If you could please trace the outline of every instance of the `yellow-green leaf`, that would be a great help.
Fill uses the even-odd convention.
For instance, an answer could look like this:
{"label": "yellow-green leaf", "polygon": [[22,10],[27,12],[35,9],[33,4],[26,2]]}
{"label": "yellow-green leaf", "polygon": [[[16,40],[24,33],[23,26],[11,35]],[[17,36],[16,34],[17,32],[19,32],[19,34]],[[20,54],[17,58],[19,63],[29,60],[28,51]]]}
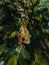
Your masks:
{"label": "yellow-green leaf", "polygon": [[14,38],[16,34],[16,31],[15,31],[11,33],[10,38]]}
{"label": "yellow-green leaf", "polygon": [[6,65],[17,65],[17,62],[16,55],[15,55],[9,59]]}
{"label": "yellow-green leaf", "polygon": [[2,51],[0,51],[0,56],[2,53]]}

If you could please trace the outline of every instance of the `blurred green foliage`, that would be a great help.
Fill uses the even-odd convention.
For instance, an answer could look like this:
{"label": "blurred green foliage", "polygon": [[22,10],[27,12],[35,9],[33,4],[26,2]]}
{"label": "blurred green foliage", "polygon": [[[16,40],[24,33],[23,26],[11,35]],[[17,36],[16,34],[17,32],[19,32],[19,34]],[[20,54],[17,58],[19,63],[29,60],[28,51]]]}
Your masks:
{"label": "blurred green foliage", "polygon": [[[5,65],[13,65],[11,64],[16,65],[49,65],[49,2],[46,0],[0,0],[0,62],[4,60],[5,61]],[[31,42],[29,48],[28,46],[29,52],[26,48],[26,47],[20,45],[19,41],[18,43],[18,38],[16,33],[20,30],[20,26],[23,19],[26,24],[29,31],[31,35]]]}

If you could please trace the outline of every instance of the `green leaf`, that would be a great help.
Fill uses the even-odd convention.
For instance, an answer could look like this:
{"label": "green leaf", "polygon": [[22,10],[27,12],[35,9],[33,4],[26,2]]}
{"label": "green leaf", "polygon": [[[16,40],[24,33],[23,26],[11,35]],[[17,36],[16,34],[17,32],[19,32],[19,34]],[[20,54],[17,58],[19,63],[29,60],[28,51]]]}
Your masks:
{"label": "green leaf", "polygon": [[17,65],[17,62],[16,55],[15,55],[9,59],[6,65]]}
{"label": "green leaf", "polygon": [[15,31],[11,33],[10,38],[14,38],[16,34],[16,31]]}
{"label": "green leaf", "polygon": [[20,54],[18,58],[18,65],[28,65],[27,61],[23,58],[22,54]]}
{"label": "green leaf", "polygon": [[0,54],[1,56],[2,52],[0,49]]}
{"label": "green leaf", "polygon": [[31,58],[30,54],[29,53],[26,49],[23,49],[22,51],[22,55],[26,60],[30,60]]}

